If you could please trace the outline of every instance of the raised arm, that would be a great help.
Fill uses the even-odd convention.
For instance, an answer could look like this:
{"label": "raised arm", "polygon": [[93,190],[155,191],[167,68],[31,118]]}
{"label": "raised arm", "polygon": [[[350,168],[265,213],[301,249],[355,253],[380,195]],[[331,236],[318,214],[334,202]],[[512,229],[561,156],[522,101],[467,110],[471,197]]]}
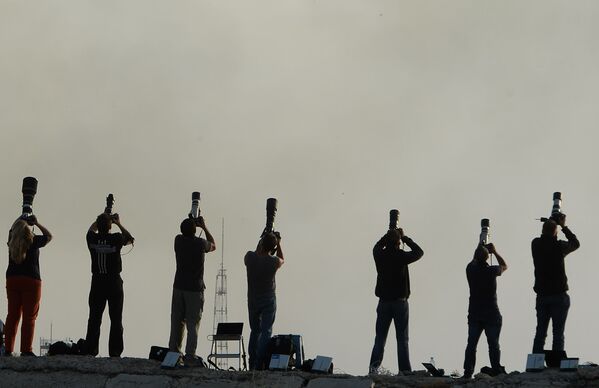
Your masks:
{"label": "raised arm", "polygon": [[401,240],[410,248],[410,252],[404,252],[404,261],[408,264],[412,263],[418,260],[422,257],[424,253],[420,246],[407,236],[403,235]]}
{"label": "raised arm", "polygon": [[39,222],[36,217],[35,219],[34,217],[33,224],[33,225],[37,226],[40,230],[45,237],[46,235],[47,241],[48,244],[52,239],[53,237],[49,230],[41,224]]}
{"label": "raised arm", "polygon": [[279,259],[277,268],[280,268],[284,263],[284,256],[283,251],[281,245],[281,240],[280,236],[276,236],[278,237],[278,241],[277,245],[276,254],[277,258]]}
{"label": "raised arm", "polygon": [[114,213],[113,218],[113,223],[118,226],[118,227],[123,235],[123,245],[128,245],[133,244],[134,240],[133,236],[132,236],[126,228],[121,224],[119,215]]}
{"label": "raised arm", "polygon": [[507,264],[503,258],[497,251],[494,245],[494,244],[491,243],[486,246],[490,254],[494,254],[496,256],[497,260],[498,263],[502,273],[506,271],[508,268]]}
{"label": "raised arm", "polygon": [[210,244],[210,246],[207,252],[211,252],[215,250],[216,246],[214,238],[206,227],[204,218],[201,216],[197,218],[197,223],[200,228],[204,231],[206,235],[206,239]]}
{"label": "raised arm", "polygon": [[568,241],[560,241],[560,243],[564,256],[574,251],[580,247],[580,244],[576,236],[566,225],[566,217],[563,213],[558,220],[558,225],[560,225],[562,230]]}

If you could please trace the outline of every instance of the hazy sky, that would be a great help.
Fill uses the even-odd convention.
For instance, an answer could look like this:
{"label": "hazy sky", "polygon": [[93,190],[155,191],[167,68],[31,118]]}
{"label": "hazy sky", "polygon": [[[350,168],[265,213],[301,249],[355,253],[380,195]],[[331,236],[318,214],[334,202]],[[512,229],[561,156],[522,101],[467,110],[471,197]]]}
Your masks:
{"label": "hazy sky", "polygon": [[[123,223],[136,238],[135,249],[123,257],[125,356],[147,357],[150,346],[168,344],[171,289],[175,267],[173,239],[190,207],[190,192],[202,192],[202,212],[217,241],[218,250],[206,256],[206,306],[201,325],[199,355],[208,355],[216,276],[221,254],[221,218],[225,218],[225,265],[228,272],[229,321],[244,321],[248,338],[244,252],[254,248],[264,224],[266,197],[280,199],[276,226],[283,236],[286,263],[277,276],[278,311],[273,333],[302,333],[307,356],[330,355],[339,371],[365,375],[374,339],[376,273],[370,249],[388,226],[388,210],[399,208],[403,228],[426,251],[422,260],[411,265],[410,344],[413,368],[433,356],[440,367],[461,370],[467,333],[466,315],[468,292],[465,270],[478,240],[480,218],[491,218],[492,240],[511,268],[498,281],[498,299],[503,316],[502,359],[508,370],[523,370],[532,345],[535,323],[531,239],[541,232],[537,218],[550,213],[552,191],[563,191],[563,210],[583,246],[566,260],[572,306],[566,328],[566,352],[583,360],[599,361],[593,329],[599,326],[596,304],[598,264],[591,248],[598,212],[594,194],[599,190],[596,171],[599,82],[599,3],[592,1],[358,1],[354,0],[252,1],[93,1],[71,0],[39,1],[0,0],[0,211],[6,233],[20,210],[22,177],[32,175],[40,180],[33,210],[54,234],[53,242],[41,251],[43,297],[35,335],[61,337],[85,337],[91,264],[84,237],[87,228],[104,207],[106,194],[113,192]],[[394,334],[391,328],[383,367],[397,371]],[[480,339],[477,368],[489,364],[485,339]],[[107,355],[108,313],[102,327],[100,354]],[[6,297],[0,297],[0,317],[6,317]]]}

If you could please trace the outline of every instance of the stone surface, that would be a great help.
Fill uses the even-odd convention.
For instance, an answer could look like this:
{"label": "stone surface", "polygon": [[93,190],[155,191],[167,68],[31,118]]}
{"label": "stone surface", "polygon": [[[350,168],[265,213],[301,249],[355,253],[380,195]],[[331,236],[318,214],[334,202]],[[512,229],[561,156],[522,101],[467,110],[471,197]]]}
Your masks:
{"label": "stone surface", "polygon": [[316,378],[309,381],[307,388],[374,388],[374,382],[370,379],[348,378],[336,378],[328,377],[326,378]]}
{"label": "stone surface", "polygon": [[493,378],[480,374],[468,380],[443,377],[433,378],[420,373],[410,376],[377,375],[367,376],[333,375],[313,374],[295,371],[287,372],[242,372],[209,370],[204,368],[182,368],[171,370],[161,369],[158,361],[128,358],[120,359],[96,358],[81,356],[57,356],[53,357],[23,358],[0,358],[0,388],[36,387],[84,387],[88,388],[139,387],[181,388],[189,386],[211,388],[252,388],[256,387],[293,388],[329,388],[354,387],[358,388],[425,387],[474,387],[599,387],[599,367],[580,368],[577,372],[561,372],[557,370],[547,370],[537,373],[523,373],[515,372]]}

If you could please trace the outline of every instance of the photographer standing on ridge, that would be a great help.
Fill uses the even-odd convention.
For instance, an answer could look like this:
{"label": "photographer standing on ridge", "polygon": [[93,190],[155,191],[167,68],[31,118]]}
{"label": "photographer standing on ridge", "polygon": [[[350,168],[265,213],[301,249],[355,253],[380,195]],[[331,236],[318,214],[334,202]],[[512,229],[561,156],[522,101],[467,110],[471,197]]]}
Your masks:
{"label": "photographer standing on ridge", "polygon": [[[536,306],[537,324],[533,347],[533,353],[543,353],[548,328],[549,320],[552,320],[553,334],[552,350],[564,351],[564,330],[571,299],[567,293],[568,289],[567,278],[565,271],[565,256],[579,248],[580,244],[573,232],[565,225],[566,217],[562,212],[557,214],[544,222],[541,236],[532,240],[531,246],[535,272],[535,279],[534,290],[536,294]],[[558,224],[568,241],[558,240]]]}
{"label": "photographer standing on ridge", "polygon": [[244,260],[247,270],[248,292],[248,305],[249,321],[251,330],[248,348],[250,370],[261,370],[267,368],[269,360],[265,360],[268,344],[272,334],[272,327],[275,321],[276,309],[276,286],[275,277],[277,270],[284,264],[284,256],[282,251],[280,234],[276,232],[267,232],[261,237],[255,251],[247,251]]}
{"label": "photographer standing on ridge", "polygon": [[[173,288],[171,311],[171,324],[169,344],[169,350],[181,353],[182,340],[184,328],[187,327],[187,336],[185,352],[185,361],[192,363],[198,360],[196,353],[198,334],[204,303],[204,292],[205,286],[203,278],[204,272],[205,253],[211,252],[216,249],[215,240],[208,230],[203,217],[199,216],[197,219],[187,218],[182,221],[180,227],[181,233],[175,237],[174,246],[176,261],[176,271]],[[206,234],[206,239],[196,236],[196,226],[200,227]]]}
{"label": "photographer standing on ridge", "polygon": [[[397,342],[398,364],[399,372],[411,371],[409,356],[408,337],[409,306],[408,301],[410,294],[410,286],[408,265],[420,259],[423,255],[423,250],[411,239],[404,235],[402,228],[396,228],[388,231],[374,246],[373,253],[377,271],[377,281],[375,293],[379,300],[377,308],[376,333],[375,341],[370,360],[369,373],[377,373],[383,359],[385,345],[391,321],[394,320]],[[399,245],[402,241],[412,250],[408,252],[402,250]]]}
{"label": "photographer standing on ridge", "polygon": [[[109,339],[109,357],[120,357],[123,350],[123,330],[122,321],[123,299],[123,283],[120,273],[122,269],[121,248],[133,243],[134,239],[131,235],[122,225],[118,214],[101,213],[90,227],[86,235],[86,239],[91,258],[92,281],[89,296],[89,315],[86,338],[86,353],[95,357],[98,353],[98,346],[103,313],[107,302],[111,324]],[[113,222],[119,227],[121,233],[110,233]]]}
{"label": "photographer standing on ridge", "polygon": [[[22,356],[35,356],[32,350],[36,318],[37,318],[40,306],[42,283],[40,275],[39,256],[39,249],[47,245],[52,239],[52,234],[43,226],[39,222],[34,214],[24,219],[20,218],[15,221],[10,229],[8,241],[9,255],[8,267],[6,271],[6,288],[8,303],[8,313],[6,318],[5,333],[6,342],[5,349],[7,356],[11,356],[14,348],[19,322],[22,318],[20,351]],[[34,235],[31,226],[37,226],[43,235]]]}
{"label": "photographer standing on ridge", "polygon": [[[470,292],[468,314],[468,340],[465,352],[464,369],[464,378],[471,378],[474,371],[476,359],[476,348],[481,335],[484,329],[489,348],[489,357],[492,369],[489,373],[494,376],[506,372],[500,364],[500,351],[499,340],[502,324],[502,317],[498,308],[496,291],[497,285],[496,279],[508,268],[506,262],[497,252],[495,247],[492,243],[487,245],[479,244],[474,253],[473,259],[466,267],[467,278]],[[495,255],[499,265],[490,266],[487,261],[491,254]]]}

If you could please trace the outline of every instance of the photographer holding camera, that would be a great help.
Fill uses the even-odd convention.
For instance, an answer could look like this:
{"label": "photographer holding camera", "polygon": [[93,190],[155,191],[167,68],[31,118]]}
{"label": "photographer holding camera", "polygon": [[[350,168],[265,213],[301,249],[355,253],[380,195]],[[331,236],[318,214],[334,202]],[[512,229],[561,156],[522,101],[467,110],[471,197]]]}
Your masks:
{"label": "photographer holding camera", "polygon": [[[187,218],[182,221],[180,227],[181,234],[175,236],[174,246],[176,261],[176,271],[173,288],[171,311],[171,325],[169,341],[169,349],[180,353],[184,329],[187,326],[187,336],[185,352],[185,362],[192,363],[198,360],[196,353],[198,334],[204,303],[204,292],[205,286],[203,278],[204,270],[205,253],[211,252],[216,249],[215,240],[207,228],[203,217],[199,216],[198,218]],[[196,226],[201,228],[206,233],[206,239],[196,236]]]}
{"label": "photographer holding camera", "polygon": [[[401,228],[392,228],[376,243],[373,249],[373,254],[377,271],[377,280],[375,293],[379,300],[377,308],[376,333],[374,346],[372,352],[369,365],[369,373],[376,373],[382,362],[384,353],[384,349],[391,321],[394,321],[396,334],[399,372],[411,372],[411,366],[409,358],[408,335],[409,306],[408,301],[410,294],[410,286],[408,265],[420,259],[423,255],[423,250],[410,238],[406,236]],[[402,240],[412,251],[405,251],[399,247]]]}
{"label": "photographer holding camera", "polygon": [[[9,252],[9,260],[6,275],[6,288],[8,303],[8,312],[5,327],[6,344],[5,349],[6,355],[12,355],[19,322],[22,315],[21,339],[20,350],[22,356],[36,356],[32,351],[35,323],[40,306],[42,281],[40,276],[39,255],[39,249],[47,245],[52,239],[52,235],[45,227],[40,224],[35,216],[31,214],[25,218],[21,217],[14,222],[9,232],[8,244]],[[32,226],[37,226],[43,235],[33,235]]]}
{"label": "photographer holding camera", "polygon": [[[468,340],[465,352],[464,369],[464,378],[471,378],[474,371],[476,359],[476,348],[481,335],[484,330],[489,347],[489,357],[491,364],[490,374],[494,376],[506,372],[500,364],[500,351],[499,340],[502,324],[502,317],[498,308],[496,291],[497,285],[496,279],[509,268],[492,243],[486,244],[480,243],[475,250],[473,259],[466,267],[467,278],[470,292],[468,314]],[[499,265],[490,266],[487,262],[491,254],[495,254]]]}
{"label": "photographer holding camera", "polygon": [[276,287],[275,276],[277,271],[284,263],[284,257],[281,245],[280,233],[271,231],[263,234],[255,251],[247,251],[244,260],[247,271],[248,291],[248,305],[249,321],[251,330],[248,348],[250,370],[259,370],[267,368],[270,360],[266,360],[267,347],[271,337],[276,313]]}
{"label": "photographer holding camera", "polygon": [[[555,212],[551,217],[543,223],[541,236],[532,240],[531,247],[535,271],[535,279],[534,290],[536,294],[536,309],[537,321],[536,332],[533,345],[533,353],[543,353],[549,323],[551,319],[553,330],[553,338],[552,351],[564,351],[564,330],[571,299],[567,293],[568,289],[567,278],[565,271],[565,256],[579,248],[580,244],[573,232],[566,225],[566,217],[564,213]],[[568,241],[558,240],[558,224]]]}
{"label": "photographer holding camera", "polygon": [[[106,212],[99,215],[87,232],[86,239],[91,258],[92,281],[89,296],[89,315],[86,338],[86,353],[95,357],[98,353],[98,347],[102,317],[107,301],[111,323],[109,339],[109,357],[120,357],[123,350],[123,330],[122,321],[123,299],[123,282],[120,274],[122,269],[121,248],[134,242],[134,238],[122,225],[118,214],[110,214]],[[116,224],[121,232],[110,233],[112,224]]]}

